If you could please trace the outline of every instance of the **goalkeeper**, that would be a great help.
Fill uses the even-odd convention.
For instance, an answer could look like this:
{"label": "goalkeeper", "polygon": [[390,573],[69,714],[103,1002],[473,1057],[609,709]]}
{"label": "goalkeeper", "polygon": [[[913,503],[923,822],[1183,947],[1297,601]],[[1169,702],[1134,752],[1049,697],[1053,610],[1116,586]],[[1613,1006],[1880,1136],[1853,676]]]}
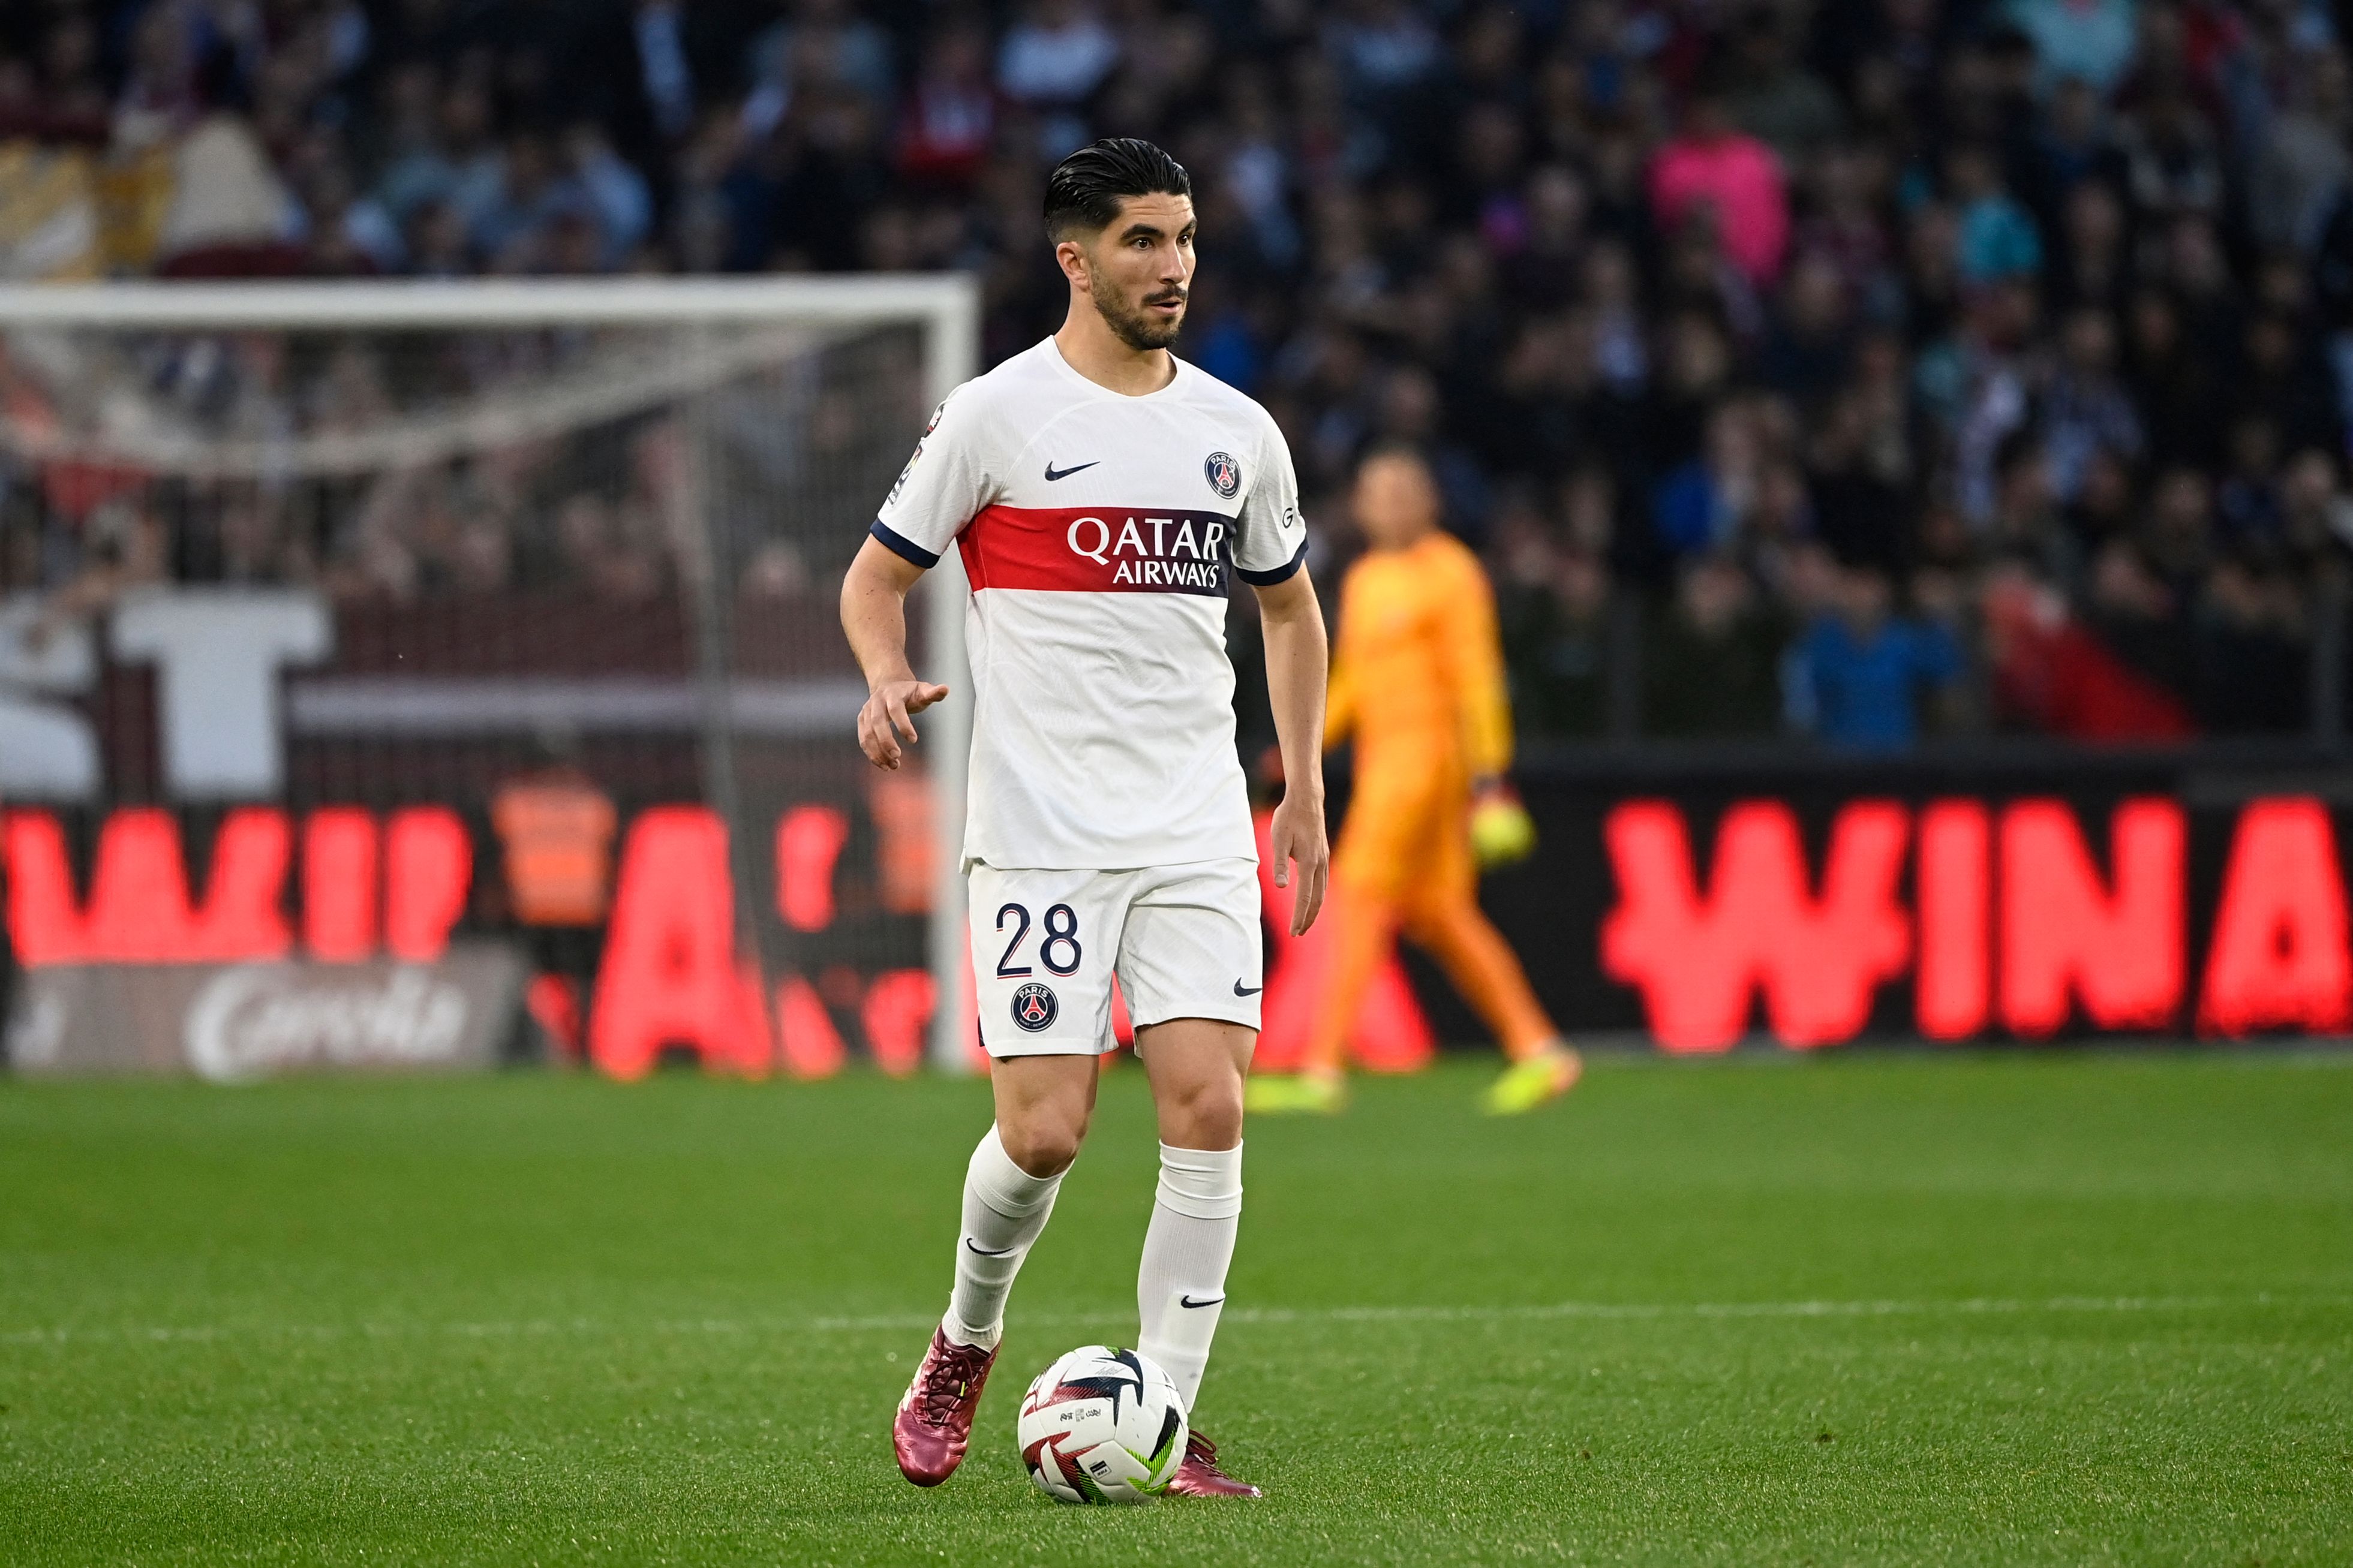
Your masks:
{"label": "goalkeeper", "polygon": [[1326,748],[1354,733],[1356,784],[1333,863],[1336,933],[1326,990],[1297,1077],[1253,1077],[1247,1091],[1250,1110],[1334,1112],[1344,1104],[1343,1049],[1366,991],[1400,931],[1430,952],[1500,1040],[1513,1064],[1484,1095],[1484,1109],[1500,1115],[1526,1111],[1566,1092],[1577,1079],[1581,1063],[1540,1005],[1510,947],[1477,905],[1477,868],[1524,857],[1534,847],[1533,826],[1501,775],[1511,759],[1511,724],[1491,588],[1473,552],[1438,527],[1440,501],[1428,463],[1411,447],[1382,445],[1361,461],[1351,507],[1370,547],[1344,580],[1326,721]]}

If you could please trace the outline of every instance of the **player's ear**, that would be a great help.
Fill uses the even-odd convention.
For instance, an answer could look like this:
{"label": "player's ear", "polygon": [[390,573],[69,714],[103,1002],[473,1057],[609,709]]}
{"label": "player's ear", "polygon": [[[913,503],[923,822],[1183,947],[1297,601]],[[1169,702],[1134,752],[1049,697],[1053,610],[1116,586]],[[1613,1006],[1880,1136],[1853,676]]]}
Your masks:
{"label": "player's ear", "polygon": [[1091,258],[1083,243],[1076,237],[1065,237],[1058,242],[1055,247],[1055,256],[1067,279],[1082,289],[1091,289]]}

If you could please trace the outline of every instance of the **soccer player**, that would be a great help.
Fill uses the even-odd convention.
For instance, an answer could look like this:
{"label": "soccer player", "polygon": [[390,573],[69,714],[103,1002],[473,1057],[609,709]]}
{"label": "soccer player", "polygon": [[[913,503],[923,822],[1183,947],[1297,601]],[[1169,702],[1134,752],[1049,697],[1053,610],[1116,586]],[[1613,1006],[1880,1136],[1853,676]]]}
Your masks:
{"label": "soccer player", "polygon": [[[842,619],[871,691],[859,719],[860,743],[877,766],[895,770],[917,738],[911,718],[948,693],[914,674],[906,657],[903,597],[954,542],[973,587],[966,621],[975,702],[965,847],[981,1040],[991,1058],[996,1121],[970,1158],[949,1305],[898,1411],[892,1433],[900,1468],[917,1486],[943,1483],[962,1461],[1015,1275],[1042,1230],[1089,1125],[1117,975],[1155,1103],[1162,1166],[1138,1279],[1141,1351],[1167,1370],[1191,1410],[1219,1321],[1240,1205],[1242,1090],[1259,1026],[1262,953],[1254,831],[1236,745],[1224,628],[1230,572],[1253,586],[1264,624],[1270,697],[1292,783],[1271,826],[1278,886],[1295,887],[1294,931],[1305,931],[1321,903],[1328,862],[1318,756],[1326,669],[1325,631],[1308,574],[1294,471],[1280,430],[1257,404],[1170,354],[1187,307],[1196,222],[1187,171],[1154,144],[1116,138],[1075,152],[1049,178],[1043,216],[1070,296],[1060,331],[949,395],[891,493],[844,584]],[[1259,1489],[1225,1475],[1197,1426],[1171,1489],[1183,1495],[1256,1497]]]}
{"label": "soccer player", "polygon": [[1351,508],[1371,547],[1345,576],[1326,729],[1327,744],[1355,734],[1355,786],[1334,867],[1336,927],[1327,985],[1298,1076],[1254,1078],[1248,1097],[1252,1110],[1335,1112],[1345,1102],[1341,1054],[1367,985],[1401,930],[1438,958],[1459,990],[1497,1035],[1513,1064],[1483,1099],[1491,1113],[1522,1113],[1567,1091],[1580,1073],[1580,1061],[1539,1005],[1508,944],[1480,910],[1475,893],[1479,861],[1525,853],[1534,841],[1525,813],[1502,781],[1513,742],[1491,586],[1472,552],[1439,528],[1440,496],[1426,461],[1409,447],[1379,447],[1359,464]]}

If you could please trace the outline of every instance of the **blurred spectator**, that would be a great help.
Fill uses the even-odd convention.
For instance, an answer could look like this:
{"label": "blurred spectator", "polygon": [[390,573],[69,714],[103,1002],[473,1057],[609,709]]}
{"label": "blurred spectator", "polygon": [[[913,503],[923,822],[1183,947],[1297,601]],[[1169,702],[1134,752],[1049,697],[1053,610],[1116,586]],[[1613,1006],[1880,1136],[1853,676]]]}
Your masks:
{"label": "blurred spectator", "polygon": [[1609,716],[1611,637],[1609,577],[1603,561],[1587,551],[1570,550],[1538,557],[1541,563],[1516,556],[1514,574],[1499,583],[1499,624],[1509,669],[1515,726],[1525,737],[1550,739],[1599,737],[1605,731]]}
{"label": "blurred spectator", "polygon": [[1843,130],[1845,116],[1839,100],[1824,82],[1791,54],[1783,14],[1767,5],[1757,5],[1734,23],[1732,87],[1725,101],[1729,116],[1742,130],[1770,145],[1786,168],[1802,168],[1828,147]]}
{"label": "blurred spectator", "polygon": [[1711,88],[1695,95],[1688,105],[1680,132],[1659,148],[1651,171],[1651,192],[1658,226],[1668,232],[1698,224],[1754,286],[1768,285],[1778,272],[1790,228],[1782,167],[1770,147],[1734,128],[1724,99]]}
{"label": "blurred spectator", "polygon": [[1725,557],[1710,556],[1694,561],[1683,571],[1672,606],[1653,623],[1643,651],[1643,721],[1648,734],[1688,737],[1768,736],[1778,728],[1783,710],[1777,664],[1788,630],[1746,572]]}
{"label": "blurred spectator", "polygon": [[1761,465],[1754,408],[1744,403],[1727,400],[1714,409],[1707,418],[1703,450],[1671,471],[1661,482],[1653,499],[1654,521],[1662,542],[1674,555],[1685,557],[1733,546],[1737,542],[1745,514],[1756,498]]}
{"label": "blurred spectator", "polygon": [[1788,710],[1794,726],[1838,747],[1883,749],[1911,744],[1922,731],[1925,705],[1950,687],[1961,672],[1961,652],[1944,626],[1896,613],[1892,582],[1883,569],[1866,564],[1836,570],[1831,603],[1791,649],[1786,679]]}
{"label": "blurred spectator", "polygon": [[2073,617],[2060,594],[2020,566],[2003,563],[1988,574],[1981,609],[1998,716],[2025,727],[2086,741],[2159,741],[2182,739],[2194,731],[2182,702],[2164,689],[2134,671]]}
{"label": "blurred spectator", "polygon": [[2135,0],[2009,0],[2004,14],[2031,41],[2045,85],[2078,79],[2104,94],[2113,88],[2130,62],[2136,39]]}
{"label": "blurred spectator", "polygon": [[2306,612],[2294,584],[2267,562],[2231,553],[2219,560],[2206,578],[2198,608],[2195,708],[2201,728],[2211,732],[2292,731],[2308,718],[2311,657]]}
{"label": "blurred spectator", "polygon": [[905,102],[898,134],[898,163],[902,174],[913,182],[965,189],[980,176],[996,129],[996,102],[987,74],[987,37],[976,24],[950,22],[934,32],[925,44],[919,73]]}
{"label": "blurred spectator", "polygon": [[1956,211],[1960,276],[1967,284],[1981,284],[2039,273],[2043,259],[2041,240],[2031,218],[2003,187],[1995,157],[1984,147],[1965,144],[1951,153],[1947,164],[1947,182]]}
{"label": "blurred spectator", "polygon": [[2128,462],[2138,458],[2144,444],[2138,416],[2116,376],[2114,321],[2105,310],[2086,307],[2071,313],[2062,329],[2060,364],[2042,397],[2042,439],[2049,466],[2050,489],[2058,502],[2073,503],[2081,493],[2095,454],[2105,451]]}
{"label": "blurred spectator", "polygon": [[1085,125],[1074,110],[1108,79],[1120,56],[1119,39],[1082,0],[1030,0],[1007,34],[998,52],[997,80],[1002,92],[1019,103],[1046,111],[1036,153],[1043,158],[1055,159],[1086,141]]}
{"label": "blurred spectator", "polygon": [[2353,177],[2353,157],[2348,157],[2347,138],[2353,131],[2353,99],[2343,53],[2333,47],[2306,55],[2295,63],[2294,83],[2288,103],[2273,122],[2253,162],[2248,195],[2250,227],[2254,239],[2268,250],[2309,253],[2316,247],[2330,208]]}
{"label": "blurred spectator", "polygon": [[1851,314],[1848,284],[1829,255],[1810,252],[1797,258],[1784,283],[1775,320],[1759,357],[1759,368],[1766,384],[1800,404],[1810,407],[1830,394],[1845,375],[1851,345]]}

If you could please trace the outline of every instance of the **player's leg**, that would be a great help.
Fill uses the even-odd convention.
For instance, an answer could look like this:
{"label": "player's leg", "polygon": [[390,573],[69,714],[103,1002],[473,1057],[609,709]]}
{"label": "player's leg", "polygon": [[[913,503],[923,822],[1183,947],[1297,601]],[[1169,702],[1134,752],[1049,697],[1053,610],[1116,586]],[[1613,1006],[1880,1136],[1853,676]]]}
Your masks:
{"label": "player's leg", "polygon": [[942,1330],[952,1342],[993,1350],[1001,1336],[1003,1312],[1014,1279],[1049,1219],[1063,1175],[1075,1158],[1091,1118],[1099,1075],[1093,1056],[1032,1056],[1009,1058],[992,1066],[996,1118],[968,1163],[963,1198],[963,1225],[955,1257],[955,1281]]}
{"label": "player's leg", "polygon": [[1298,1070],[1291,1075],[1263,1074],[1253,1077],[1247,1085],[1247,1102],[1250,1110],[1269,1114],[1338,1112],[1345,1105],[1345,1050],[1372,978],[1393,951],[1398,915],[1394,904],[1344,868],[1335,869],[1332,892],[1323,918],[1331,923],[1323,987]]}
{"label": "player's leg", "polygon": [[1432,856],[1431,873],[1409,904],[1404,933],[1433,954],[1457,989],[1495,1036],[1513,1065],[1484,1096],[1484,1108],[1499,1115],[1525,1110],[1565,1093],[1581,1074],[1581,1062],[1537,1000],[1514,952],[1477,903],[1475,875],[1467,841],[1450,841]]}
{"label": "player's leg", "polygon": [[1262,1113],[1335,1112],[1345,1105],[1344,1066],[1345,1047],[1372,979],[1393,952],[1405,889],[1414,874],[1419,844],[1430,836],[1425,785],[1419,780],[1387,780],[1365,768],[1340,836],[1333,864],[1333,895],[1324,918],[1332,923],[1321,1004],[1314,1017],[1299,1071],[1293,1076],[1259,1075],[1248,1086],[1249,1109]]}
{"label": "player's leg", "polygon": [[[1176,869],[1140,894],[1130,910],[1120,964],[1136,1029],[1136,1048],[1153,1089],[1160,1142],[1161,1171],[1139,1269],[1140,1351],[1168,1372],[1190,1412],[1194,1411],[1222,1307],[1241,1206],[1243,1089],[1256,1040],[1262,961],[1255,867],[1240,861]],[[1195,1426],[1187,1458],[1170,1489],[1183,1496],[1257,1496],[1257,1489],[1226,1476],[1217,1466],[1214,1447]]]}
{"label": "player's leg", "polygon": [[[1060,1182],[1083,1140],[1095,1100],[1098,1054],[1109,1039],[1109,994],[1122,901],[1113,879],[1086,871],[1004,871],[979,866],[970,879],[982,1041],[991,1055],[996,1117],[967,1163],[949,1306],[893,1419],[893,1441],[902,1473],[918,1485],[938,1485],[959,1466],[1001,1334],[1005,1304],[1019,1268],[1048,1222]],[[1091,966],[1077,933],[1107,922],[1097,959]]]}
{"label": "player's leg", "polygon": [[1038,1055],[1008,1058],[992,1066],[997,1116],[967,1163],[949,1307],[911,1382],[893,1421],[893,1446],[903,1475],[919,1486],[938,1486],[962,1463],[976,1411],[1001,1338],[1004,1308],[1015,1278],[1050,1218],[1063,1174],[1077,1154],[1092,1111],[1098,1074],[1094,1056]]}
{"label": "player's leg", "polygon": [[1160,1174],[1139,1273],[1140,1348],[1170,1373],[1190,1409],[1199,1390],[1221,1307],[1240,1215],[1242,1087],[1257,1031],[1222,1019],[1182,1018],[1139,1028],[1136,1045],[1153,1089],[1160,1139]]}

